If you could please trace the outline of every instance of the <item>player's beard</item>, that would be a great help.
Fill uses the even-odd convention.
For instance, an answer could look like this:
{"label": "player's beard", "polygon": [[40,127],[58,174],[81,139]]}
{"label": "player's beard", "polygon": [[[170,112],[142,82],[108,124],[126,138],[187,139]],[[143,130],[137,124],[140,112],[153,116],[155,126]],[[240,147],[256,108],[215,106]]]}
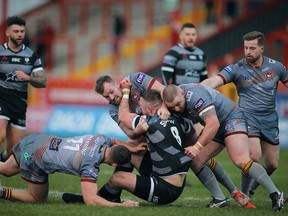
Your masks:
{"label": "player's beard", "polygon": [[246,57],[247,62],[249,62],[251,64],[255,64],[260,58],[260,56],[252,57],[254,56],[248,56],[250,57]]}
{"label": "player's beard", "polygon": [[10,41],[17,47],[21,46],[23,41],[22,39],[20,43],[16,41],[18,40],[17,39],[11,38],[10,37]]}

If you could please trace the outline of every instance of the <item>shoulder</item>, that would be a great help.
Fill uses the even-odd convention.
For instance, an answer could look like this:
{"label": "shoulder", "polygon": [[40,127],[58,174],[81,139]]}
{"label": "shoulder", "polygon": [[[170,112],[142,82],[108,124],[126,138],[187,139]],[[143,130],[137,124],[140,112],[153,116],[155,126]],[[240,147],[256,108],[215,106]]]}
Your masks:
{"label": "shoulder", "polygon": [[194,51],[196,54],[203,55],[205,54],[203,50],[198,47],[195,46],[194,49]]}

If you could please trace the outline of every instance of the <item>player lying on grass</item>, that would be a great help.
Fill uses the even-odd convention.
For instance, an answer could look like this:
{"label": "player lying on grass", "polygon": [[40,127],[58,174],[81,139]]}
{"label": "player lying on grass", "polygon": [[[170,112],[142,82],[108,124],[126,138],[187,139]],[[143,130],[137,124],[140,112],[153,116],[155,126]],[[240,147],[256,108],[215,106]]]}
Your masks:
{"label": "player lying on grass", "polygon": [[48,175],[57,172],[81,176],[81,188],[85,205],[112,206],[119,206],[134,207],[138,206],[138,202],[130,201],[126,201],[122,203],[111,202],[97,195],[98,188],[96,182],[98,178],[101,163],[105,163],[112,166],[121,165],[129,162],[131,158],[131,152],[136,152],[141,151],[144,147],[132,147],[118,140],[109,138],[101,135],[88,135],[66,138],[62,138],[50,135],[36,134],[30,135],[21,140],[13,149],[13,153],[6,162],[0,162],[0,174],[9,177],[20,173],[21,176],[27,183],[28,190],[22,190],[0,187],[0,198],[13,201],[32,202],[43,202],[47,200],[49,188],[48,179]]}

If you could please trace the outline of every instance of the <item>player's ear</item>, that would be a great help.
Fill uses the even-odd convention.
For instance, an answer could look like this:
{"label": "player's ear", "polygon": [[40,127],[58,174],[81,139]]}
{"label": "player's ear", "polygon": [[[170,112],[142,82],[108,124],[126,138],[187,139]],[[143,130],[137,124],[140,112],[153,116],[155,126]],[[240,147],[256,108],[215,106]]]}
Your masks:
{"label": "player's ear", "polygon": [[111,166],[116,168],[118,165],[116,163],[112,163]]}

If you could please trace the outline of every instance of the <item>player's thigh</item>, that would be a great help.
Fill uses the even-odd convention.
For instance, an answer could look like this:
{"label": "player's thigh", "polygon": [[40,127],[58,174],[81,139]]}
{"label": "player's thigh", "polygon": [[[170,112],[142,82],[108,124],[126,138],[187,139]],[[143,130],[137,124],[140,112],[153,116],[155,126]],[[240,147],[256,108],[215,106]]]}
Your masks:
{"label": "player's thigh", "polygon": [[29,182],[27,182],[28,190],[31,195],[35,198],[35,201],[39,201],[42,202],[47,200],[49,189],[49,185],[48,180],[46,183],[42,184],[37,184]]}
{"label": "player's thigh", "polygon": [[249,145],[249,141],[247,135],[243,134],[236,134],[228,136],[225,139],[225,144],[229,155],[233,163],[234,164],[241,169],[245,167],[245,166],[251,159],[250,160]]}
{"label": "player's thigh", "polygon": [[1,144],[4,140],[6,136],[7,130],[8,120],[4,119],[3,120],[0,116],[0,146]]}
{"label": "player's thigh", "polygon": [[110,180],[110,181],[114,187],[125,189],[133,193],[135,189],[136,185],[136,175],[133,173],[131,173],[119,171],[119,172],[114,173]]}
{"label": "player's thigh", "polygon": [[280,150],[279,145],[273,145],[267,142],[263,141],[262,140],[261,144],[263,156],[264,160],[265,168],[269,170],[273,170],[274,171],[278,166],[279,158],[279,154]]}
{"label": "player's thigh", "polygon": [[250,156],[252,160],[253,158],[253,160],[258,162],[260,159],[262,155],[262,150],[260,140],[260,138],[256,137],[252,137],[254,138],[249,138],[249,142]]}

